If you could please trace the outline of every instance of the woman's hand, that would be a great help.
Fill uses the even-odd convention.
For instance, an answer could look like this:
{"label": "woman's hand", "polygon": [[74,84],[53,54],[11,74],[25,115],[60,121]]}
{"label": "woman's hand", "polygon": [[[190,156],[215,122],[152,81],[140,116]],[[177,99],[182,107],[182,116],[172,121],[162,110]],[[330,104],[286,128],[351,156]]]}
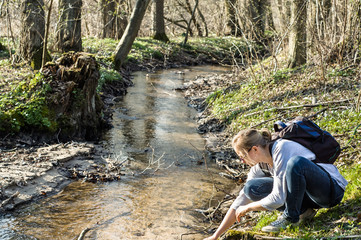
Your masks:
{"label": "woman's hand", "polygon": [[240,219],[243,215],[244,217],[246,213],[250,211],[248,205],[244,205],[246,206],[241,206],[237,208],[236,213],[236,218],[237,222],[240,222]]}

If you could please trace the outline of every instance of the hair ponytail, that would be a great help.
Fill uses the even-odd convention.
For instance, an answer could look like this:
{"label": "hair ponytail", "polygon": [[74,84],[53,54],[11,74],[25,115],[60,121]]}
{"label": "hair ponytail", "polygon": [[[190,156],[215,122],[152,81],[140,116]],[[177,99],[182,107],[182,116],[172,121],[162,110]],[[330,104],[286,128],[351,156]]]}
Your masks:
{"label": "hair ponytail", "polygon": [[266,144],[270,142],[272,137],[272,136],[269,130],[265,128],[260,130],[259,131],[260,134],[266,142]]}
{"label": "hair ponytail", "polygon": [[242,130],[233,138],[232,142],[232,146],[238,154],[239,153],[246,153],[251,147],[256,146],[266,147],[267,144],[270,143],[272,135],[268,129],[263,129],[259,130],[255,129],[245,129],[247,130]]}

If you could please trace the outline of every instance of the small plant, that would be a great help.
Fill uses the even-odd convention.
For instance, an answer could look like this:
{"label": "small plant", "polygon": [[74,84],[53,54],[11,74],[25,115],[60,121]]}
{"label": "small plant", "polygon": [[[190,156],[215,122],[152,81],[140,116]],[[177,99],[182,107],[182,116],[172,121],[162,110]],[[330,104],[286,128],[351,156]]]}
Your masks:
{"label": "small plant", "polygon": [[290,70],[288,69],[282,69],[284,70],[279,70],[273,74],[272,79],[272,83],[275,84],[281,84],[287,81],[291,76]]}
{"label": "small plant", "polygon": [[353,68],[349,68],[347,69],[332,69],[328,74],[329,77],[338,77],[336,76],[342,77],[353,76],[355,74],[355,70]]}
{"label": "small plant", "polygon": [[98,81],[98,85],[96,89],[96,90],[98,93],[101,92],[102,88],[103,88],[104,84],[113,82],[114,81],[118,81],[122,80],[120,73],[112,69],[100,68],[100,77]]}

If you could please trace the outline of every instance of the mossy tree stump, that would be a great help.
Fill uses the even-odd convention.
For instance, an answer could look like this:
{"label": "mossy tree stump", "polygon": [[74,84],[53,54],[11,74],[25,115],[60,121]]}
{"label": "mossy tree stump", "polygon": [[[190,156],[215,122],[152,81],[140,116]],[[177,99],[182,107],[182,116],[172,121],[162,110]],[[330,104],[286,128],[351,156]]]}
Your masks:
{"label": "mossy tree stump", "polygon": [[58,130],[59,138],[67,140],[75,138],[79,138],[88,140],[92,140],[98,137],[101,131],[104,122],[102,116],[103,103],[96,91],[100,75],[98,65],[93,56],[85,53],[70,53],[65,54],[55,63],[48,63],[44,66],[42,71],[45,77],[49,82],[51,89],[48,96],[49,100],[48,104],[50,109],[54,112],[55,119],[58,124]]}

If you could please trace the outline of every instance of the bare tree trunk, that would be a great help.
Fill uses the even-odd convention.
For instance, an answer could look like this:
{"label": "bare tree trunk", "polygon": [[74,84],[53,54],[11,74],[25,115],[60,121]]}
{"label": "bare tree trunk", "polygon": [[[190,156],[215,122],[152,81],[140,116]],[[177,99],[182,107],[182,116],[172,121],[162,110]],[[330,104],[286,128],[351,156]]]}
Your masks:
{"label": "bare tree trunk", "polygon": [[121,10],[121,2],[118,2],[114,0],[102,0],[100,1],[101,7],[101,15],[102,23],[103,27],[101,35],[102,38],[107,38],[120,39],[122,35],[123,34],[127,24],[127,20]]}
{"label": "bare tree trunk", "polygon": [[209,37],[207,36],[209,35],[208,28],[206,20],[199,7],[197,8],[198,12],[198,13],[204,25],[205,31],[205,37]]}
{"label": "bare tree trunk", "polygon": [[288,63],[288,67],[292,68],[296,67],[306,63],[307,59],[306,34],[307,35],[306,31],[307,5],[306,1],[302,0],[294,0],[291,4],[291,30],[289,36],[289,50]]}
{"label": "bare tree trunk", "polygon": [[115,38],[114,30],[115,30],[116,7],[116,2],[113,0],[100,0],[101,14],[102,26],[103,24],[101,37],[104,38]]}
{"label": "bare tree trunk", "polygon": [[238,0],[225,0],[226,11],[227,17],[227,27],[229,28],[230,32],[230,34],[234,36],[238,36],[241,35],[240,27],[239,26],[236,15],[237,9],[237,5],[236,7],[237,1]]}
{"label": "bare tree trunk", "polygon": [[117,12],[116,25],[115,30],[116,28],[115,35],[117,40],[121,38],[125,31],[128,21],[127,16],[129,15],[127,11],[123,11],[126,7],[125,3],[122,1],[120,5],[118,2]]}
{"label": "bare tree trunk", "polygon": [[254,34],[257,40],[260,41],[263,39],[265,30],[266,23],[266,5],[267,1],[261,0],[252,0],[251,3],[251,15],[253,27]]}
{"label": "bare tree trunk", "polygon": [[81,26],[81,16],[82,0],[60,0],[59,3],[60,19],[57,39],[58,43],[58,49],[63,52],[74,51],[82,51]]}
{"label": "bare tree trunk", "polygon": [[272,18],[274,27],[277,32],[281,34],[281,33],[285,32],[286,28],[284,18],[282,17],[280,8],[279,4],[279,0],[270,0],[269,2],[272,13]]}
{"label": "bare tree trunk", "polygon": [[124,62],[128,54],[137,35],[142,21],[147,8],[149,4],[150,0],[137,0],[136,4],[133,10],[130,20],[120,41],[115,51],[114,62],[114,66],[116,70],[119,70],[121,66]]}
{"label": "bare tree trunk", "polygon": [[[194,12],[189,0],[185,0],[185,4],[180,1],[177,1],[180,6],[182,7],[191,15],[191,19],[198,32],[198,36],[203,36],[202,30],[201,27],[196,18],[195,15],[196,12]],[[198,5],[197,0],[195,4],[198,8]]]}
{"label": "bare tree trunk", "polygon": [[41,67],[42,61],[43,43],[45,28],[44,3],[42,0],[26,0],[21,4],[22,33],[20,36],[20,44],[19,53],[21,57],[30,62],[33,69],[40,69]]}
{"label": "bare tree trunk", "polygon": [[188,33],[190,28],[191,22],[194,17],[194,15],[198,6],[199,0],[195,0],[195,5],[191,15],[191,17],[188,23],[187,28],[186,34],[185,37],[183,44],[183,46],[185,46],[187,42],[188,38]]}
{"label": "bare tree trunk", "polygon": [[46,27],[45,32],[44,42],[43,46],[42,61],[41,67],[43,67],[45,64],[47,60],[47,48],[48,36],[50,24],[50,20],[51,12],[52,8],[53,0],[50,0],[50,5],[48,10],[47,19]]}
{"label": "bare tree trunk", "polygon": [[169,42],[169,38],[167,36],[165,31],[164,16],[164,0],[153,0],[152,15],[153,13],[153,38],[164,42]]}

